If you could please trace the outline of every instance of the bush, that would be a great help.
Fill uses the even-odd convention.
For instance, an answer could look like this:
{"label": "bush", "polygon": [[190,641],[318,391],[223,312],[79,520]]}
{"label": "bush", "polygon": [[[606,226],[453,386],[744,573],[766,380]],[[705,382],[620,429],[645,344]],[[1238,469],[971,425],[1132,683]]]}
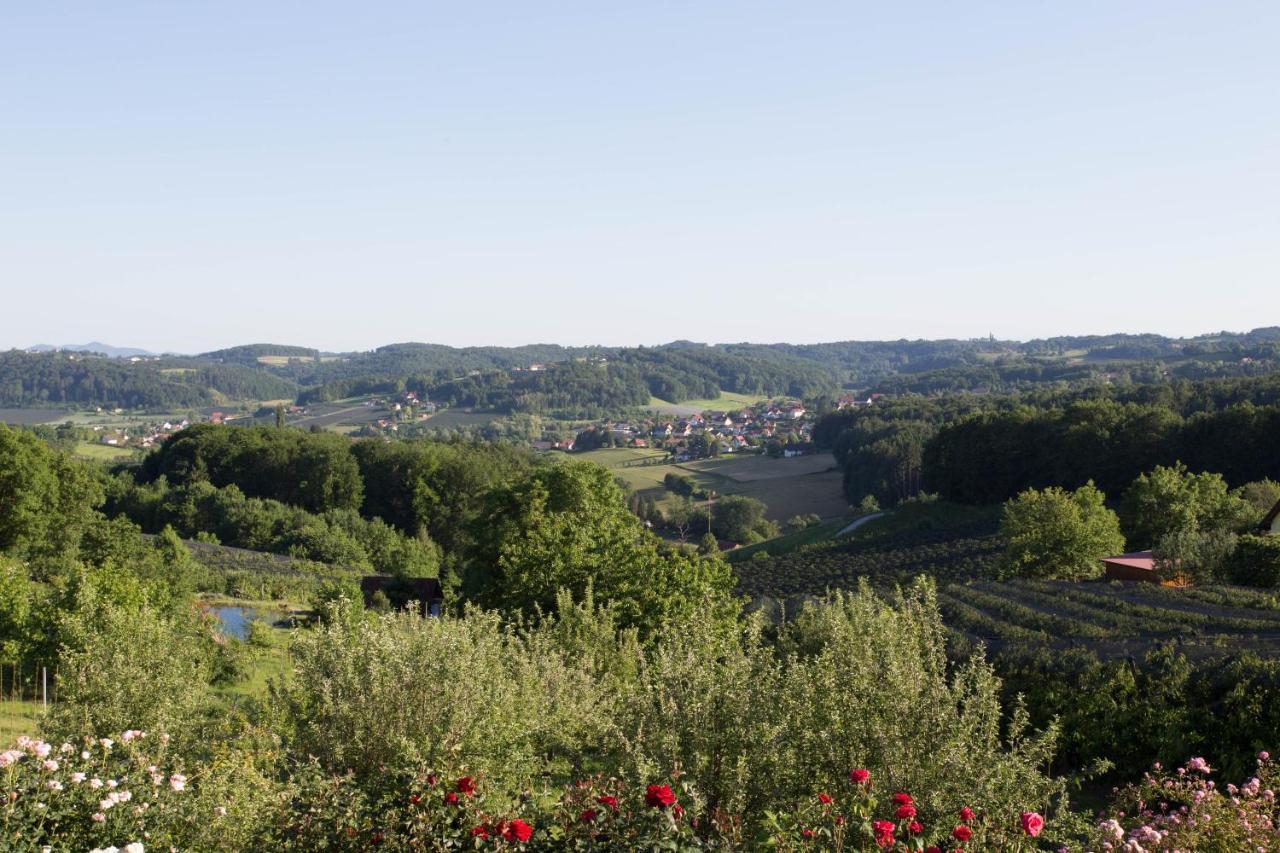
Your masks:
{"label": "bush", "polygon": [[77,611],[64,615],[58,631],[63,643],[57,673],[57,702],[51,705],[43,730],[54,736],[70,736],[88,731],[120,731],[134,726],[163,734],[190,730],[208,696],[207,687],[213,675],[212,644],[208,634],[192,622],[191,617],[163,616],[148,606],[130,607],[107,602],[94,607],[84,601]]}
{"label": "bush", "polygon": [[1226,562],[1228,576],[1231,583],[1270,588],[1280,586],[1280,537],[1268,536],[1243,536],[1239,538],[1234,552]]}

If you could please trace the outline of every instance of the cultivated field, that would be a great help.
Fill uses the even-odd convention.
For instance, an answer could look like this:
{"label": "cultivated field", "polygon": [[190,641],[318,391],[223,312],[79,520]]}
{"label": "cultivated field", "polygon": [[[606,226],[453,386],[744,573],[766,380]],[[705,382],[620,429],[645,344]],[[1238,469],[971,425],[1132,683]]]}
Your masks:
{"label": "cultivated field", "polygon": [[885,591],[925,574],[937,581],[939,605],[947,625],[961,643],[983,644],[996,651],[1005,647],[1063,649],[1081,646],[1103,656],[1140,655],[1156,643],[1173,640],[1189,654],[1203,654],[1226,647],[1269,655],[1280,654],[1280,596],[1276,591],[1226,586],[1172,588],[1151,584],[1096,581],[1076,582],[1024,579],[996,580],[993,575],[1004,544],[997,535],[994,509],[939,504],[902,507],[845,538],[805,545],[805,535],[822,536],[821,528],[796,533],[790,547],[778,547],[778,556],[765,556],[771,544],[784,545],[787,536],[731,556],[741,591],[759,602],[794,602],[836,590],[851,590],[864,580]]}
{"label": "cultivated field", "polygon": [[16,425],[30,426],[51,423],[64,423],[72,413],[68,410],[36,408],[0,408],[0,423]]}
{"label": "cultivated field", "polygon": [[447,409],[430,416],[424,423],[426,427],[437,429],[456,429],[462,427],[474,427],[486,425],[505,415],[496,412],[472,411],[461,409]]}
{"label": "cultivated field", "polygon": [[[702,490],[713,490],[719,495],[745,495],[765,502],[767,518],[781,522],[796,515],[816,514],[823,518],[844,517],[849,509],[842,490],[842,476],[829,454],[783,459],[773,459],[756,455],[732,456],[714,460],[701,460],[676,464],[636,464],[647,458],[662,458],[663,452],[627,449],[578,454],[576,458],[592,459],[613,468],[615,475],[638,493],[662,503],[673,498],[663,484],[664,478],[671,473],[689,477]],[[614,454],[608,457],[593,455],[603,453]],[[635,454],[629,458],[622,454]]]}

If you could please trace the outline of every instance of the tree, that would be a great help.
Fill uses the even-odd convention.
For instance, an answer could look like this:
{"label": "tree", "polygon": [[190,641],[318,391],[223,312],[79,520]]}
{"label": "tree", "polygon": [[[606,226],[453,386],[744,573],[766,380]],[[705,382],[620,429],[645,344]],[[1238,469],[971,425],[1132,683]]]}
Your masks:
{"label": "tree", "polygon": [[675,531],[679,540],[682,544],[687,541],[689,531],[694,523],[701,515],[691,499],[687,497],[679,497],[665,511],[665,524]]}
{"label": "tree", "polygon": [[1102,570],[1100,558],[1122,551],[1125,543],[1116,514],[1105,507],[1103,494],[1090,482],[1071,493],[1053,486],[1042,491],[1026,490],[1005,504],[1002,513],[1001,534],[1008,542],[1001,566],[1005,574],[1076,580],[1099,576]]}
{"label": "tree", "polygon": [[25,539],[39,537],[48,525],[50,512],[57,502],[58,484],[50,464],[50,451],[37,439],[32,436],[12,430],[0,423],[0,549],[6,549]]}
{"label": "tree", "polygon": [[1154,547],[1168,534],[1175,532],[1220,530],[1231,531],[1248,525],[1252,512],[1249,503],[1238,495],[1230,492],[1226,482],[1219,474],[1207,472],[1193,474],[1180,462],[1170,467],[1158,466],[1134,480],[1122,499],[1120,513],[1124,533],[1131,544],[1138,547]]}
{"label": "tree", "polygon": [[468,555],[462,584],[464,597],[489,607],[526,613],[556,611],[559,591],[566,590],[578,601],[592,588],[596,601],[615,604],[621,625],[639,627],[646,636],[673,613],[703,607],[708,596],[725,602],[733,580],[727,565],[717,558],[688,557],[662,548],[628,509],[610,471],[592,463],[569,462],[536,471],[509,486],[494,489],[475,523],[475,544]]}
{"label": "tree", "polygon": [[757,499],[739,495],[727,495],[716,499],[714,506],[714,512],[711,516],[710,529],[720,538],[741,543],[749,543],[772,537],[778,533],[777,525],[767,519],[765,515],[766,505]]}
{"label": "tree", "polygon": [[700,538],[698,549],[698,553],[704,555],[714,555],[720,552],[718,541],[713,533],[707,532]]}

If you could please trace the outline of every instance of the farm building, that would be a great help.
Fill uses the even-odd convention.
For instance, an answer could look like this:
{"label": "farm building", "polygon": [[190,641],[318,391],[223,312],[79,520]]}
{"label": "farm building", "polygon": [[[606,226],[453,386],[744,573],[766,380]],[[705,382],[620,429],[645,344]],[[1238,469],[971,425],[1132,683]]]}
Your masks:
{"label": "farm building", "polygon": [[1264,534],[1280,536],[1280,502],[1277,503],[1264,518],[1261,527]]}
{"label": "farm building", "polygon": [[1103,558],[1106,579],[1111,580],[1140,581],[1159,583],[1155,570],[1155,561],[1151,550],[1129,553]]}

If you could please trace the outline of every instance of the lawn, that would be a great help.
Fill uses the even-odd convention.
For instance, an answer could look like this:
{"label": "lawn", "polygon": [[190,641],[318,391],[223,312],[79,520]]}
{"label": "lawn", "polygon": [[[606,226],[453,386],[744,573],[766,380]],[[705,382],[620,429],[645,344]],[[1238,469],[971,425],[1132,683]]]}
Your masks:
{"label": "lawn", "polygon": [[648,407],[663,413],[679,415],[700,413],[707,410],[728,411],[754,406],[768,399],[759,395],[747,395],[723,391],[719,397],[712,399],[704,399],[686,400],[675,404],[652,396]]}
{"label": "lawn", "polygon": [[136,451],[125,447],[119,447],[90,442],[79,442],[73,454],[81,458],[100,461],[113,462],[129,459],[135,456]]}
{"label": "lawn", "polygon": [[0,700],[0,746],[5,746],[20,735],[30,735],[35,731],[41,706],[39,702],[14,700]]}
{"label": "lawn", "polygon": [[766,506],[766,517],[781,523],[795,515],[815,514],[825,519],[844,517],[849,509],[842,487],[842,475],[829,455],[775,459],[754,455],[741,455],[676,464],[649,465],[612,468],[616,476],[641,495],[655,499],[660,505],[673,499],[662,483],[668,473],[690,477],[699,488],[714,491],[719,495],[743,495],[761,500]]}
{"label": "lawn", "polygon": [[730,552],[726,556],[731,563],[751,558],[756,552],[764,552],[771,556],[778,556],[792,552],[799,548],[827,540],[833,537],[851,521],[851,517],[841,517],[830,520],[762,542],[746,546]]}
{"label": "lawn", "polygon": [[572,454],[571,458],[576,460],[593,462],[608,468],[618,468],[643,462],[649,460],[660,460],[668,458],[669,454],[663,450],[640,448],[604,448],[595,450]]}

